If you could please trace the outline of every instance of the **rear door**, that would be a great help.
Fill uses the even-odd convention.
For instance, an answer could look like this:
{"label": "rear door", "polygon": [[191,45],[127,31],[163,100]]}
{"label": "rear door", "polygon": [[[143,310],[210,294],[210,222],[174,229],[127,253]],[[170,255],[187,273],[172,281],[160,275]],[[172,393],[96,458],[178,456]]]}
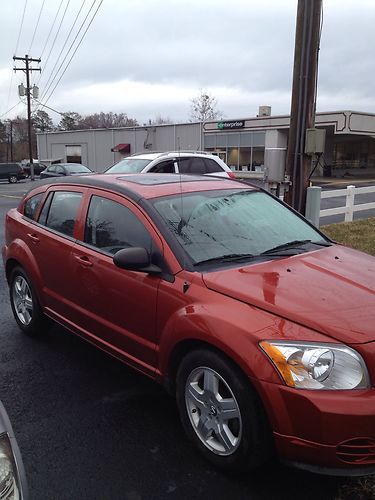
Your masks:
{"label": "rear door", "polygon": [[69,318],[72,312],[71,290],[74,289],[74,280],[72,274],[70,255],[75,243],[75,232],[84,192],[84,188],[65,186],[52,188],[48,192],[36,223],[31,224],[26,236],[41,275],[41,281],[43,285],[43,305],[59,318]]}

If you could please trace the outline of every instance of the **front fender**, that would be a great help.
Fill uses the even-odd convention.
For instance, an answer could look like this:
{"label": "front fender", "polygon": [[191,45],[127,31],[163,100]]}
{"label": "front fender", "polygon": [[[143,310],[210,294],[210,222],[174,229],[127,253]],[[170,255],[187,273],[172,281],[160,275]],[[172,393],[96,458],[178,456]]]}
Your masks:
{"label": "front fender", "polygon": [[[179,308],[170,315],[161,332],[159,340],[159,370],[162,378],[170,377],[171,361],[176,350],[184,343],[188,341],[200,342],[213,347],[221,351],[236,363],[248,377],[257,378],[261,377],[276,383],[281,383],[278,375],[259,347],[258,341],[268,335],[264,332],[275,330],[275,319],[272,315],[248,305],[208,290],[208,301],[188,304]],[[264,335],[260,336],[259,332],[263,332]]]}

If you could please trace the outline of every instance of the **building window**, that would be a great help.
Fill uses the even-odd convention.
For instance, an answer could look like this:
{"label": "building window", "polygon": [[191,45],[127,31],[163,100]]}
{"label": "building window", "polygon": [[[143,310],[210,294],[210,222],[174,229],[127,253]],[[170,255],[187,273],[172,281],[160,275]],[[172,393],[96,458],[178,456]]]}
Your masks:
{"label": "building window", "polygon": [[234,170],[241,170],[245,171],[262,169],[264,164],[265,136],[265,132],[248,132],[206,134],[204,140],[205,150],[217,154]]}
{"label": "building window", "polygon": [[69,163],[82,163],[82,146],[80,145],[67,145],[65,146],[66,152],[66,161]]}

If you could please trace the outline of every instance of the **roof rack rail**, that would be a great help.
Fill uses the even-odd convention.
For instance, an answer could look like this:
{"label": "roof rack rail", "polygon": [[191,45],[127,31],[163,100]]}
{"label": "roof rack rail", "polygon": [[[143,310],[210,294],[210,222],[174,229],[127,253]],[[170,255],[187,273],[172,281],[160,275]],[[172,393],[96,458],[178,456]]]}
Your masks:
{"label": "roof rack rail", "polygon": [[175,154],[182,153],[188,153],[203,154],[207,155],[212,154],[212,153],[208,151],[192,150],[176,150],[174,151],[169,151],[165,153],[167,154],[171,154],[171,153]]}

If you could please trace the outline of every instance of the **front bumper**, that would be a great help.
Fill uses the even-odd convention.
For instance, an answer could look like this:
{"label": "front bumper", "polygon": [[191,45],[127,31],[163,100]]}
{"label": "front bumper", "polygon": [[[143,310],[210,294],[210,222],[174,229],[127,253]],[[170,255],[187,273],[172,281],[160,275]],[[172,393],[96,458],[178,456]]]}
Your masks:
{"label": "front bumper", "polygon": [[281,460],[296,466],[321,473],[348,475],[362,475],[375,473],[375,389],[343,391],[318,391],[295,389],[282,385],[252,380],[262,400],[274,434],[275,447]]}

